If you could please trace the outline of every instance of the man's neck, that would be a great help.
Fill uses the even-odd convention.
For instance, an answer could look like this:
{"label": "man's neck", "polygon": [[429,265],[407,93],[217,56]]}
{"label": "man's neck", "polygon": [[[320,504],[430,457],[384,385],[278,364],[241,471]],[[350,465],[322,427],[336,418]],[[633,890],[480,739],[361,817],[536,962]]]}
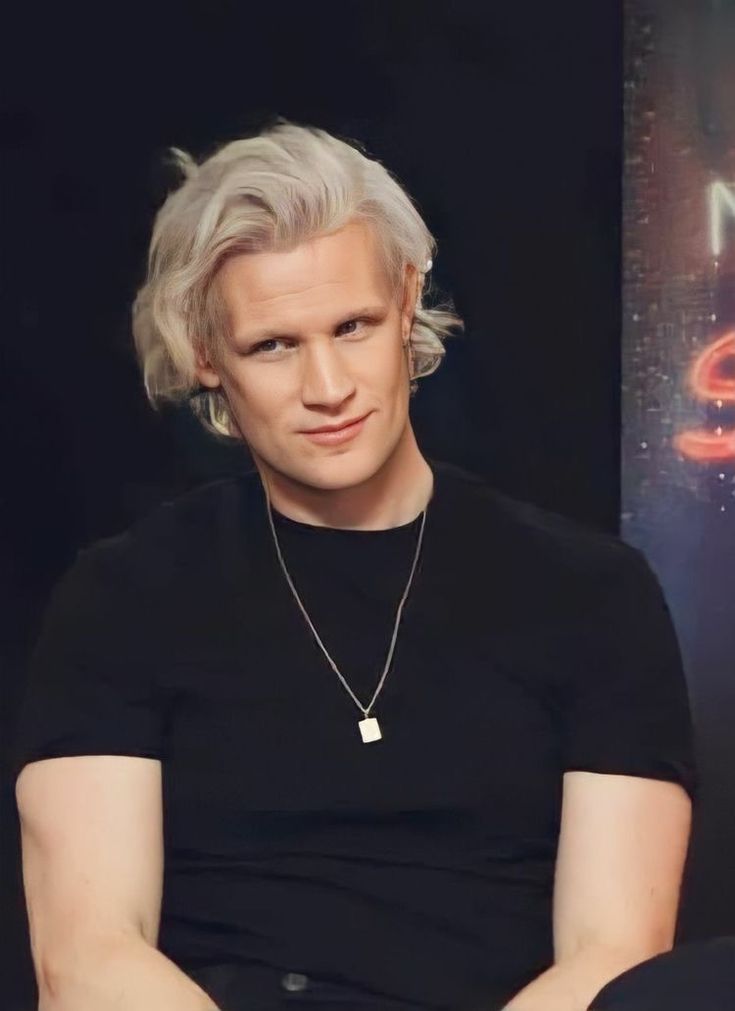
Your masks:
{"label": "man's neck", "polygon": [[262,481],[266,482],[272,506],[278,512],[296,521],[316,526],[361,530],[375,530],[386,529],[410,523],[423,511],[432,496],[434,479],[432,469],[421,454],[414,439],[410,439],[402,450],[393,454],[381,469],[367,481],[361,484],[341,489],[327,489],[315,488],[289,478],[267,466],[262,460],[254,457]]}

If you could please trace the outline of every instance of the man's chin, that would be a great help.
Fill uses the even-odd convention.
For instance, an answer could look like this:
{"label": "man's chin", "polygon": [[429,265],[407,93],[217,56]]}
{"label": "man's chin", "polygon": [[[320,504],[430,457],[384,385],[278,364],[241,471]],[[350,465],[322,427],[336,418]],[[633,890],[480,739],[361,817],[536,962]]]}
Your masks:
{"label": "man's chin", "polygon": [[271,473],[306,487],[325,490],[338,490],[362,484],[376,474],[384,462],[378,455],[359,450],[351,450],[338,453],[330,452],[323,453],[303,452],[296,457],[282,458],[272,464],[260,458],[259,469],[262,475],[264,469],[267,476]]}
{"label": "man's chin", "polygon": [[367,453],[354,451],[335,454],[326,454],[322,457],[312,456],[307,460],[302,457],[294,469],[301,475],[301,479],[312,486],[324,489],[336,490],[357,485],[369,479],[379,468],[380,462]]}

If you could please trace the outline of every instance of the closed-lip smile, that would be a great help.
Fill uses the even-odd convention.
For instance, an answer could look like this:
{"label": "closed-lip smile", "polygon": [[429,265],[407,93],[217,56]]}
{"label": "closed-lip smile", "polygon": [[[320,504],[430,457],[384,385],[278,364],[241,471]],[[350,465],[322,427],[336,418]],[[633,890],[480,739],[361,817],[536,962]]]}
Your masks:
{"label": "closed-lip smile", "polygon": [[368,415],[364,415],[348,420],[342,424],[323,426],[307,430],[302,430],[306,434],[314,434],[322,432],[327,432],[338,431],[363,419]]}

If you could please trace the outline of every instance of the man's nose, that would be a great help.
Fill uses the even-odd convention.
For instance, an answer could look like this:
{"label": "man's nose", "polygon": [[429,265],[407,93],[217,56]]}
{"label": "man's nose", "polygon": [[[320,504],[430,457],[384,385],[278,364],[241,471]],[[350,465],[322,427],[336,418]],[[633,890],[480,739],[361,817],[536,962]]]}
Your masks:
{"label": "man's nose", "polygon": [[302,400],[304,404],[323,404],[338,405],[354,390],[354,382],[346,365],[342,351],[330,342],[305,349],[302,379]]}

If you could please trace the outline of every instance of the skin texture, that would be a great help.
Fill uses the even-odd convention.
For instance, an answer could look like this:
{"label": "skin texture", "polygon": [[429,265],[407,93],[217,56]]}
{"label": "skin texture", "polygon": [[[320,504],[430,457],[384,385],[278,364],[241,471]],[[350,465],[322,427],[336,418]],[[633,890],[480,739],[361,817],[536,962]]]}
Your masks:
{"label": "skin texture", "polygon": [[555,964],[525,987],[506,1005],[507,1011],[585,1011],[596,994],[610,980],[632,966],[665,951],[673,945],[682,874],[691,827],[691,799],[679,784],[646,778],[575,770],[564,773],[561,827],[555,873],[553,909]]}
{"label": "skin texture", "polygon": [[[355,220],[335,232],[304,243],[287,252],[243,254],[232,257],[221,266],[216,281],[225,304],[230,331],[214,363],[199,355],[196,374],[203,385],[223,388],[238,427],[269,490],[273,507],[291,518],[311,524],[360,529],[380,529],[410,522],[422,511],[432,492],[433,474],[419,451],[409,417],[409,339],[417,291],[417,273],[407,266],[402,285],[394,296],[378,260],[376,238],[369,224]],[[304,429],[343,423],[370,412],[361,432],[346,444],[329,446],[314,443],[303,434]],[[283,335],[256,348],[265,328]],[[358,311],[371,306],[376,310],[373,319],[354,319]]]}
{"label": "skin texture", "polygon": [[163,881],[164,856],[161,761],[125,755],[79,755],[38,760],[24,766],[15,784],[21,831],[22,865],[32,955],[39,996],[38,1011],[137,1011],[151,1007],[159,1011],[217,1011],[215,1004],[191,978],[157,949]]}

